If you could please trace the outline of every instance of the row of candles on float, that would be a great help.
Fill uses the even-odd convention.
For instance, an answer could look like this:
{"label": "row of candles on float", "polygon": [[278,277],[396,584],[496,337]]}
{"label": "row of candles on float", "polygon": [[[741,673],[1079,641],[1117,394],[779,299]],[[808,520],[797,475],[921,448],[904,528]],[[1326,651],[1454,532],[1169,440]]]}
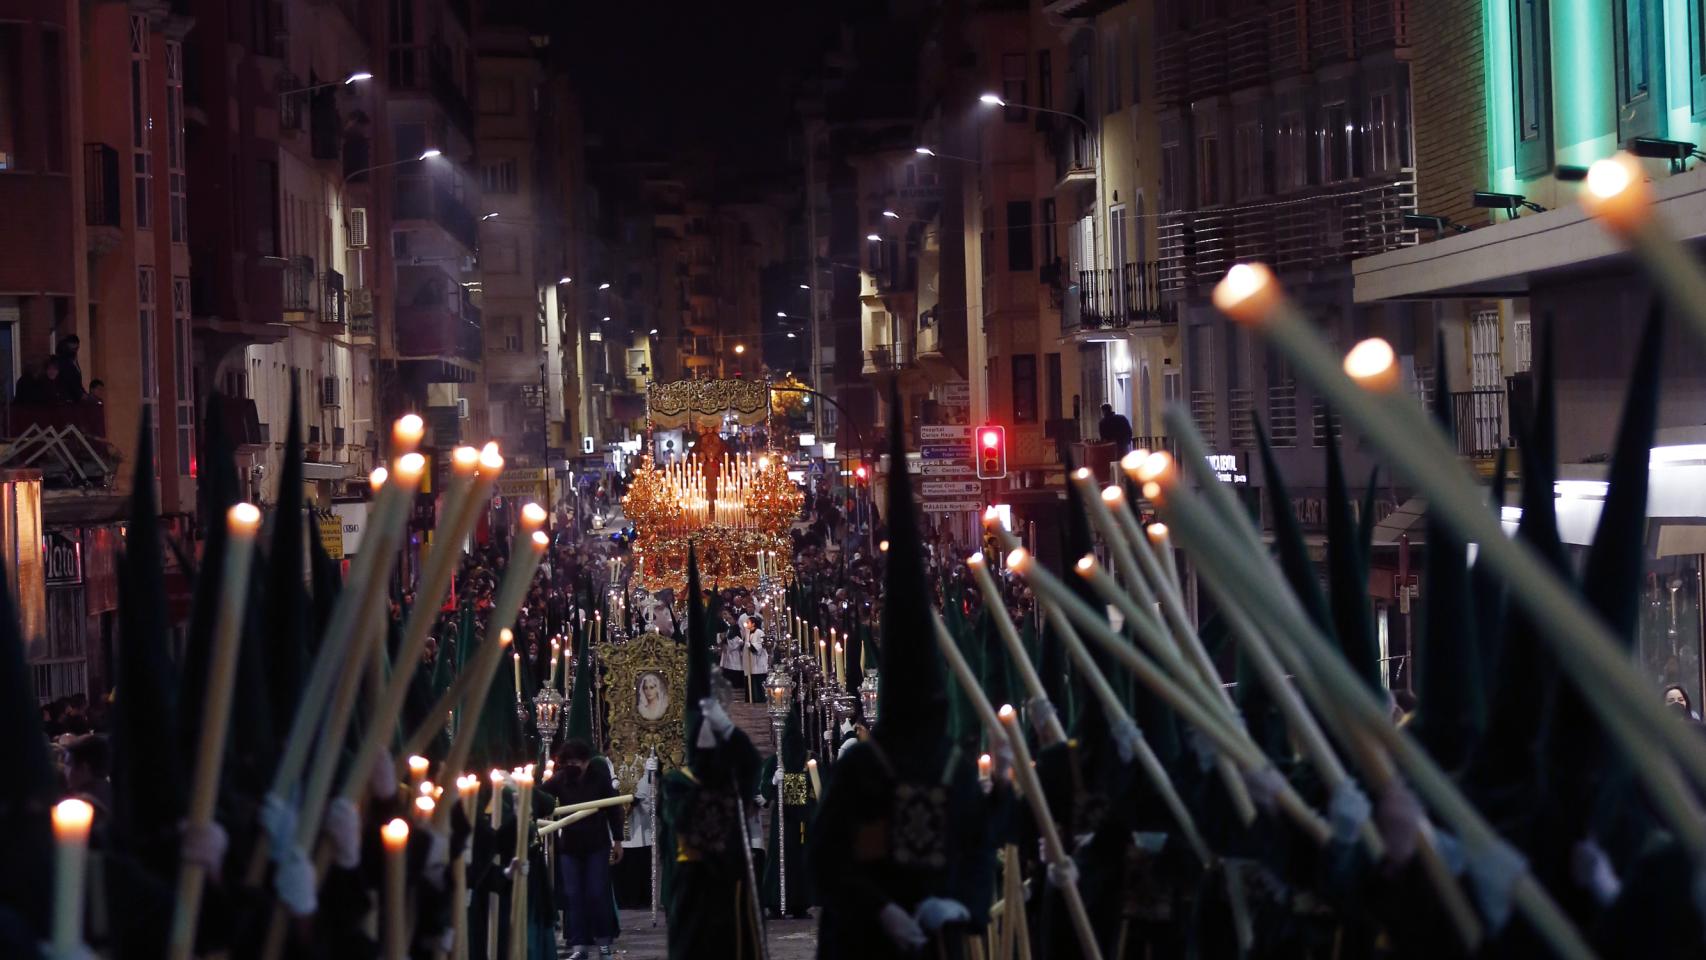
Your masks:
{"label": "row of candles on float", "polygon": [[742,453],[722,456],[715,482],[715,500],[710,499],[711,481],[706,472],[704,461],[695,456],[657,468],[673,491],[680,514],[669,527],[673,530],[698,528],[715,523],[727,527],[744,528],[750,525],[747,515],[747,502],[759,476],[770,468],[770,456]]}

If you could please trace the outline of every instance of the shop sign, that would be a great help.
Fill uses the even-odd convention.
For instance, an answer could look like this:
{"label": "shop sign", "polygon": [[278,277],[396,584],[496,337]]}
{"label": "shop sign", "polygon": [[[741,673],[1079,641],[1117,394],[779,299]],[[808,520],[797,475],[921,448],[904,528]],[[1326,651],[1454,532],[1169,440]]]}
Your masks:
{"label": "shop sign", "polygon": [[334,559],[340,559],[345,556],[343,530],[344,522],[342,517],[335,513],[322,514],[317,517],[317,527],[321,545],[327,556]]}
{"label": "shop sign", "polygon": [[358,552],[362,543],[368,510],[368,503],[363,500],[344,503],[334,503],[331,508],[333,513],[340,518],[342,525],[341,531],[343,552],[332,556],[351,556]]}
{"label": "shop sign", "polygon": [[49,586],[81,584],[83,577],[80,542],[57,531],[47,531],[44,536],[45,570],[45,584]]}
{"label": "shop sign", "polygon": [[1206,456],[1206,460],[1220,482],[1238,485],[1248,484],[1247,455],[1238,453],[1211,453]]}

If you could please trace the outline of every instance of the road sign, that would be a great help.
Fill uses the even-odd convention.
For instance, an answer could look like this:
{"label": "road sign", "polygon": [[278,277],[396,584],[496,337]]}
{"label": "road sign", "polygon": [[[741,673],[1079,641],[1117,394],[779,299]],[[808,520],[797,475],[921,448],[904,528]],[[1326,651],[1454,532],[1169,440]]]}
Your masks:
{"label": "road sign", "polygon": [[971,499],[955,499],[951,500],[926,500],[922,502],[922,509],[926,512],[938,513],[982,510],[983,503],[979,500]]}
{"label": "road sign", "polygon": [[949,477],[971,477],[975,475],[974,467],[968,459],[959,461],[934,461],[922,463],[921,472],[924,476]]}
{"label": "road sign", "polygon": [[925,442],[935,440],[945,440],[970,441],[972,428],[968,425],[921,425],[919,429],[919,439]]}
{"label": "road sign", "polygon": [[921,483],[921,492],[924,497],[959,497],[980,495],[982,491],[982,485],[979,481],[935,480],[926,480]]}
{"label": "road sign", "polygon": [[943,384],[941,395],[941,402],[944,406],[956,408],[965,408],[970,406],[970,384],[966,381],[953,381]]}
{"label": "road sign", "polygon": [[926,460],[959,459],[969,459],[971,454],[968,444],[960,443],[951,443],[949,444],[929,444],[921,445],[920,452],[921,457]]}

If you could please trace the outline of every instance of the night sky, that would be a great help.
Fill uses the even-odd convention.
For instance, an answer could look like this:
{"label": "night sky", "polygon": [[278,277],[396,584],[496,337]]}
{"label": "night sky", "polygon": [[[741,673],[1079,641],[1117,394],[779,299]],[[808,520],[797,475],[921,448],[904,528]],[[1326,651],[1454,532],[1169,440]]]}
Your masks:
{"label": "night sky", "polygon": [[799,80],[819,59],[825,40],[832,35],[830,16],[834,4],[825,0],[747,0],[743,2],[669,1],[658,3],[576,1],[556,32],[572,57],[590,133],[600,134],[613,159],[664,159],[678,164],[720,194],[780,183],[792,167],[785,149]]}

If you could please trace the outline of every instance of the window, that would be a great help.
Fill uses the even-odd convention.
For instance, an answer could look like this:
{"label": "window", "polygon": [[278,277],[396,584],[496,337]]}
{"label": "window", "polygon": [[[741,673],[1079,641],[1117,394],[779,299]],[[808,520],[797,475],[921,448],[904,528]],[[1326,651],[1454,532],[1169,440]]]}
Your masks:
{"label": "window", "polygon": [[1130,49],[1130,77],[1131,101],[1133,105],[1140,104],[1142,87],[1141,76],[1142,71],[1141,46],[1141,39],[1137,19],[1133,18],[1128,23],[1127,27]]}
{"label": "window", "polygon": [[515,86],[513,80],[509,78],[484,77],[478,85],[478,95],[479,113],[487,115],[512,115],[515,111]]}
{"label": "window", "polygon": [[130,18],[130,49],[131,121],[135,216],[136,227],[146,229],[152,228],[151,197],[152,164],[150,140],[153,124],[147,97],[147,72],[149,28],[146,16],[133,13]]}
{"label": "window", "polygon": [[159,426],[157,414],[158,385],[155,270],[150,266],[138,266],[138,358],[140,370],[140,402],[146,419],[157,439]]}
{"label": "window", "polygon": [[1186,360],[1191,381],[1189,385],[1189,406],[1192,417],[1207,442],[1212,446],[1218,443],[1216,416],[1216,395],[1212,361],[1213,328],[1206,324],[1191,325],[1188,334]]}
{"label": "window", "polygon": [[1234,131],[1234,187],[1235,199],[1240,201],[1258,197],[1265,193],[1265,178],[1262,133],[1259,121],[1251,120],[1240,124]]}
{"label": "window", "polygon": [[1183,145],[1177,142],[1163,144],[1161,151],[1161,201],[1163,211],[1173,211],[1183,209],[1186,201],[1184,176],[1186,175]]}
{"label": "window", "polygon": [[1552,166],[1550,70],[1548,0],[1511,0],[1512,55],[1516,141],[1516,172],[1519,177],[1533,177],[1545,173]]}
{"label": "window", "polygon": [[518,353],[523,352],[522,329],[521,318],[514,316],[495,317],[492,323],[494,333],[493,342],[494,349],[499,352]]}
{"label": "window", "polygon": [[1663,68],[1663,16],[1658,0],[1614,0],[1614,47],[1616,62],[1618,109],[1618,137],[1621,142],[1636,137],[1660,135],[1665,106]]}
{"label": "window", "polygon": [[1220,161],[1218,136],[1212,134],[1198,137],[1197,166],[1197,202],[1199,206],[1207,207],[1219,204],[1223,200],[1220,183],[1221,168]]}
{"label": "window", "polygon": [[1121,72],[1120,39],[1119,27],[1115,24],[1110,24],[1103,39],[1103,56],[1106,79],[1106,101],[1104,105],[1104,112],[1112,112],[1120,108],[1123,91]]}
{"label": "window", "polygon": [[187,243],[187,178],[185,163],[183,96],[183,48],[180,42],[168,41],[166,45],[167,125],[169,200],[168,216],[171,243]]}
{"label": "window", "polygon": [[[1003,54],[1002,63],[1002,97],[1008,104],[1028,104],[1026,85],[1027,71],[1026,56],[1021,53],[1015,54]],[[1015,106],[1009,106],[1004,110],[1005,118],[1010,122],[1023,122],[1026,118],[1026,111]]]}
{"label": "window", "polygon": [[1047,417],[1051,421],[1063,419],[1063,374],[1061,353],[1050,353],[1045,355],[1046,365],[1047,389],[1046,393]]}
{"label": "window", "polygon": [[[1697,122],[1706,119],[1706,4],[1701,0],[1691,0],[1688,4],[1688,24],[1692,119]],[[0,100],[0,111],[4,111],[3,100]]]}
{"label": "window", "polygon": [[1014,355],[1011,359],[1014,422],[1018,424],[1028,424],[1037,422],[1038,412],[1038,392],[1036,355],[1031,354]]}
{"label": "window", "polygon": [[1319,134],[1320,183],[1334,183],[1349,179],[1353,176],[1352,160],[1352,123],[1347,105],[1343,102],[1325,104],[1322,109],[1322,119]]}
{"label": "window", "polygon": [[192,379],[192,339],[190,331],[190,280],[186,277],[173,277],[172,282],[172,316],[175,401],[178,473],[182,476],[195,475],[193,455],[195,447],[194,415],[196,407]]}
{"label": "window", "polygon": [[21,48],[22,25],[15,23],[0,23],[0,171],[16,169],[19,164],[18,151],[22,102],[23,52]]}
{"label": "window", "polygon": [[1367,169],[1370,174],[1387,172],[1405,166],[1406,141],[1404,124],[1401,116],[1398,97],[1393,89],[1384,89],[1371,94],[1369,102],[1368,129],[1368,147],[1369,163]]}
{"label": "window", "polygon": [[279,172],[277,161],[258,160],[255,167],[252,200],[255,223],[255,252],[262,256],[279,256],[280,252],[278,213],[279,205]]}
{"label": "window", "polygon": [[1042,265],[1046,267],[1053,264],[1059,257],[1056,235],[1056,200],[1051,197],[1039,201]]}
{"label": "window", "polygon": [[1036,106],[1046,109],[1052,109],[1052,61],[1051,50],[1040,50],[1037,54],[1037,67],[1038,91]]}
{"label": "window", "polygon": [[1302,189],[1308,185],[1307,144],[1304,117],[1300,112],[1292,111],[1279,114],[1275,127],[1275,190],[1282,194]]}
{"label": "window", "polygon": [[518,189],[518,162],[514,159],[506,159],[483,165],[481,172],[483,192],[494,194],[515,194]]}
{"label": "window", "polygon": [[1267,386],[1267,426],[1272,446],[1276,448],[1290,448],[1296,445],[1297,430],[1296,385],[1289,361],[1280,352],[1269,349],[1266,356]]}
{"label": "window", "polygon": [[43,139],[39,165],[44,170],[58,172],[66,170],[65,139],[66,105],[65,100],[63,35],[60,31],[44,28],[42,32],[42,75],[44,87],[42,99]]}
{"label": "window", "polygon": [[1007,205],[1007,230],[1009,271],[1029,271],[1035,268],[1032,232],[1032,204],[1028,201],[1010,201]]}
{"label": "window", "polygon": [[482,246],[480,261],[483,269],[489,272],[501,274],[516,274],[519,270],[519,242],[515,236],[493,236],[487,243]]}

